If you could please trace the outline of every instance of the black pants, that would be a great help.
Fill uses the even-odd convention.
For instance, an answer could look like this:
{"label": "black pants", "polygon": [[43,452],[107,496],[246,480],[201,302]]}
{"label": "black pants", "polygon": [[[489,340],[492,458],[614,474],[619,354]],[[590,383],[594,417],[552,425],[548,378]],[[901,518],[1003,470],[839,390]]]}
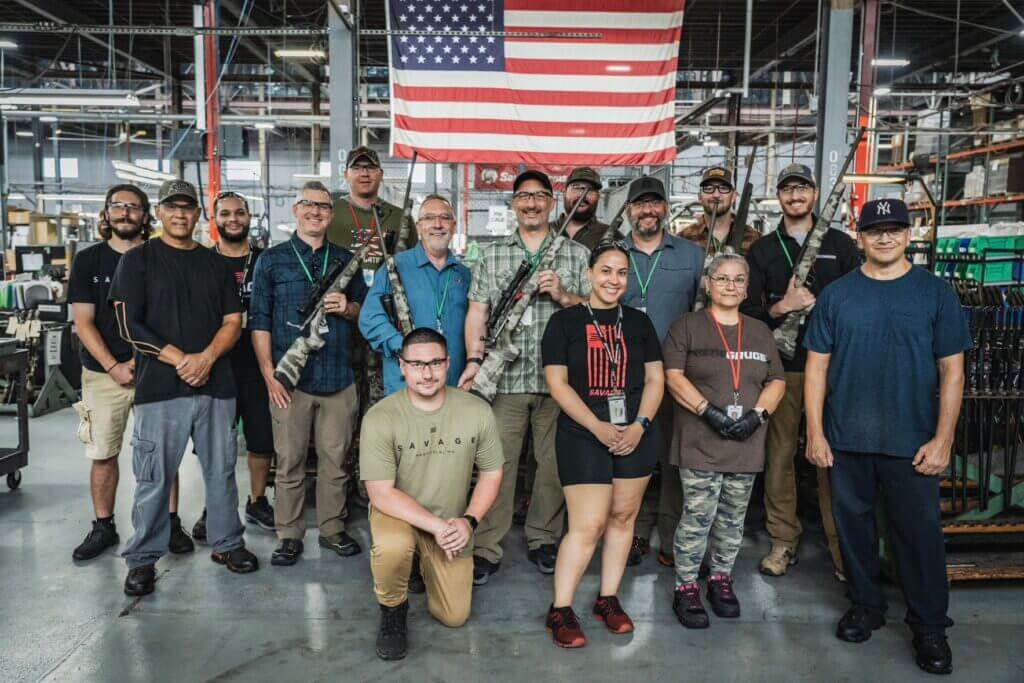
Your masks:
{"label": "black pants", "polygon": [[886,607],[879,580],[880,567],[877,530],[874,510],[879,489],[883,497],[907,609],[906,621],[915,632],[942,631],[953,623],[946,616],[949,598],[943,537],[940,519],[938,477],[920,475],[915,471],[911,459],[872,454],[835,451],[830,476],[832,491],[832,508],[852,604],[884,611]]}

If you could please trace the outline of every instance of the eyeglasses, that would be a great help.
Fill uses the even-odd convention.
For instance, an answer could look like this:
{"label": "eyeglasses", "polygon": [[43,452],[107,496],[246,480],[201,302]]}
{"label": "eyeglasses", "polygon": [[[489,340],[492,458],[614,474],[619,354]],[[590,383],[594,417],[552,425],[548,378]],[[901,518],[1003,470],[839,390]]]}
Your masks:
{"label": "eyeglasses", "polygon": [[727,276],[711,276],[708,278],[718,286],[724,288],[731,284],[736,287],[742,287],[746,285],[747,281],[747,276],[738,276],[734,278],[731,278]]}
{"label": "eyeglasses", "polygon": [[814,186],[808,183],[798,183],[794,184],[791,184],[778,188],[778,193],[785,195],[791,195],[796,192],[804,193],[811,192],[814,188]]}
{"label": "eyeglasses", "polygon": [[525,192],[517,192],[513,194],[513,200],[524,203],[528,203],[531,199],[540,202],[549,200],[553,198],[552,193],[547,191]]}
{"label": "eyeglasses", "polygon": [[195,202],[180,203],[176,202],[163,202],[159,205],[165,210],[171,212],[178,212],[178,211],[187,213],[196,210],[199,205]]}
{"label": "eyeglasses", "polygon": [[664,202],[664,200],[659,198],[654,199],[636,200],[630,203],[637,208],[656,208],[661,206]]}
{"label": "eyeglasses", "polygon": [[448,362],[448,358],[433,359],[428,361],[418,361],[401,358],[402,361],[407,365],[418,372],[422,372],[428,367],[435,372],[441,371]]}
{"label": "eyeglasses", "polygon": [[576,193],[597,194],[599,190],[585,183],[574,183],[567,186],[566,190]]}
{"label": "eyeglasses", "polygon": [[443,223],[450,223],[455,221],[454,216],[450,214],[426,214],[420,216],[418,220],[421,222],[429,224],[439,221]]}
{"label": "eyeglasses", "polygon": [[107,212],[120,211],[127,213],[131,212],[131,213],[143,211],[143,207],[138,204],[127,202],[111,202],[107,208]]}
{"label": "eyeglasses", "polygon": [[374,171],[379,169],[380,167],[375,165],[362,163],[360,164],[354,164],[348,167],[349,171],[354,171],[358,173],[365,173]]}
{"label": "eyeglasses", "polygon": [[894,226],[883,228],[862,230],[861,234],[868,239],[875,241],[882,239],[882,237],[898,238],[909,228],[901,226]]}
{"label": "eyeglasses", "polygon": [[733,190],[728,186],[716,184],[705,184],[700,186],[700,192],[708,195],[719,194],[723,195],[731,193]]}
{"label": "eyeglasses", "polygon": [[317,202],[313,200],[305,199],[301,199],[296,202],[296,205],[306,209],[319,209],[325,211],[330,211],[333,209],[333,205],[328,202]]}

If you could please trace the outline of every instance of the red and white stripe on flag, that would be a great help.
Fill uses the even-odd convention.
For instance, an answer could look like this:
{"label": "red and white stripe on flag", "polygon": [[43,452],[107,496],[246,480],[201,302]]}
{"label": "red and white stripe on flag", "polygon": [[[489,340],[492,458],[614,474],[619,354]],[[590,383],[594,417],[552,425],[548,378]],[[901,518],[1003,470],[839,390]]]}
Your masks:
{"label": "red and white stripe on flag", "polygon": [[[684,0],[388,0],[388,20],[389,36],[392,156],[410,158],[415,149],[422,161],[449,163],[497,163],[611,166],[670,163],[675,157],[674,110],[676,75]],[[490,31],[601,34],[585,38],[474,35]],[[455,32],[441,36],[428,33]]]}

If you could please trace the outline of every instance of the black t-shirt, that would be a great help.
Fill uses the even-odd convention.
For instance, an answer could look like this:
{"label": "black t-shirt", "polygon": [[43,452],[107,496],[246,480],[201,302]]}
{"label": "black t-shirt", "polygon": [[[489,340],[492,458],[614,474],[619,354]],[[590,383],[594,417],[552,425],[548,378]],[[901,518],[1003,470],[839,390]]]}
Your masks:
{"label": "black t-shirt", "polygon": [[[622,360],[613,375],[609,357],[585,305],[581,304],[555,312],[549,319],[542,341],[542,359],[544,365],[567,365],[569,384],[600,420],[609,421],[608,395],[626,392],[627,421],[631,422],[636,419],[642,396],[645,379],[645,363],[662,361],[662,352],[655,328],[646,314],[629,306],[622,306],[622,336],[616,334],[617,309],[594,309],[593,313],[603,332],[605,340],[619,349]],[[563,412],[559,418],[562,426],[588,432]]]}
{"label": "black t-shirt", "polygon": [[256,261],[262,250],[252,247],[248,256],[232,257],[220,254],[227,263],[235,281],[244,311],[243,318],[243,327],[240,339],[229,353],[229,357],[235,377],[236,382],[241,385],[254,381],[262,381],[251,338],[251,334],[247,324],[247,318],[250,305],[253,283],[253,277]]}
{"label": "black t-shirt", "polygon": [[[78,303],[95,305],[94,323],[110,353],[120,362],[129,361],[133,354],[133,348],[121,336],[113,309],[108,302],[108,294],[114,274],[122,255],[109,246],[107,241],[87,248],[75,255],[69,279],[67,299],[68,304]],[[83,343],[80,350],[81,363],[84,367],[97,372],[106,371],[91,355]]]}
{"label": "black t-shirt", "polygon": [[[225,260],[209,249],[198,247],[188,250],[174,248],[156,238],[126,253],[122,258],[110,287],[109,302],[124,302],[127,317],[143,325],[164,343],[173,345],[186,353],[199,353],[207,347],[223,323],[223,316],[242,311],[235,280]],[[194,389],[179,378],[174,367],[157,359],[155,353],[144,353],[140,350],[136,357],[135,402],[139,404],[201,394],[230,399],[237,394],[229,360],[223,356],[213,365],[207,384]]]}

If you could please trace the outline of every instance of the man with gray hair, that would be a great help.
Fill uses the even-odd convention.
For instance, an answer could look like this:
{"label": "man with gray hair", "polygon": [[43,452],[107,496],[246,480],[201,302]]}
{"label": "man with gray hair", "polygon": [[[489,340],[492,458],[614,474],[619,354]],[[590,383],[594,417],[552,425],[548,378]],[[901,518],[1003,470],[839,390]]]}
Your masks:
{"label": "man with gray hair", "polygon": [[298,309],[336,261],[346,264],[355,256],[350,251],[329,242],[325,236],[334,209],[329,192],[321,182],[306,182],[292,204],[297,226],[292,238],[265,251],[256,263],[248,322],[259,368],[270,395],[275,451],[277,455],[275,522],[280,544],[270,559],[273,565],[294,565],[303,551],[305,483],[305,464],[311,428],[314,432],[318,462],[316,499],[320,546],[346,557],[361,552],[360,545],[344,531],[348,474],[341,465],[351,443],[358,406],[351,355],[355,326],[367,288],[362,278],[352,278],[344,293],[328,293],[323,300],[327,316],[319,331],[327,343],[310,357],[293,392],[289,392],[274,376],[275,366],[297,338],[308,333]]}
{"label": "man with gray hair", "polygon": [[[465,367],[466,360],[464,330],[471,276],[470,270],[460,262],[449,248],[456,226],[455,212],[449,200],[441,195],[431,194],[425,198],[420,206],[416,224],[418,243],[412,248],[395,255],[395,263],[408,299],[413,328],[428,327],[445,336],[450,360],[446,384],[455,386]],[[374,351],[383,354],[384,390],[389,395],[402,388],[404,382],[398,364],[403,337],[385,304],[385,298],[392,292],[387,270],[382,268],[377,271],[359,319],[359,329]]]}

